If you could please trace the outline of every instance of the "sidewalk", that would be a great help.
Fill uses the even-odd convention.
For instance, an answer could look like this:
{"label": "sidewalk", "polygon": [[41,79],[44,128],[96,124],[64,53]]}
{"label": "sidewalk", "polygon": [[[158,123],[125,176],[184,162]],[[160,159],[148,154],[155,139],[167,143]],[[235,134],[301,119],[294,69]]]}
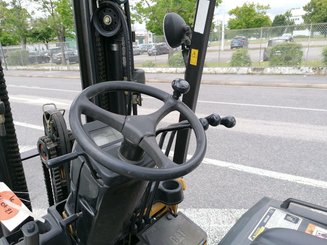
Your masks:
{"label": "sidewalk", "polygon": [[[314,88],[327,89],[327,77],[323,75],[312,75],[308,76],[304,75],[249,75],[227,74],[203,74],[202,79],[203,84],[247,86],[256,86],[279,87],[309,88]],[[9,76],[20,77],[40,77],[51,78],[74,79],[80,79],[80,75],[79,71],[50,71],[28,70],[8,70],[4,71],[5,77]],[[146,83],[169,83],[176,78],[181,78],[185,75],[182,73],[154,73],[146,72]]]}

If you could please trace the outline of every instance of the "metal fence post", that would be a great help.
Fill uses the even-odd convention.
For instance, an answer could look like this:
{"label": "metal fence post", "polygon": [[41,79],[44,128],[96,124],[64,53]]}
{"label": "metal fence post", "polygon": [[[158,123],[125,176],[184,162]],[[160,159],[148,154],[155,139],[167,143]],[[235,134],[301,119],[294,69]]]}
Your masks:
{"label": "metal fence post", "polygon": [[225,17],[223,16],[222,24],[222,28],[221,43],[221,51],[224,51],[224,47],[225,33]]}
{"label": "metal fence post", "polygon": [[263,31],[263,27],[261,27],[260,30],[260,44],[259,57],[259,61],[258,59],[259,63],[261,63],[262,49],[262,45]]}
{"label": "metal fence post", "polygon": [[313,24],[311,22],[310,29],[308,40],[307,50],[306,55],[306,59],[304,60],[308,61],[308,56],[310,47],[312,32],[312,28]]}

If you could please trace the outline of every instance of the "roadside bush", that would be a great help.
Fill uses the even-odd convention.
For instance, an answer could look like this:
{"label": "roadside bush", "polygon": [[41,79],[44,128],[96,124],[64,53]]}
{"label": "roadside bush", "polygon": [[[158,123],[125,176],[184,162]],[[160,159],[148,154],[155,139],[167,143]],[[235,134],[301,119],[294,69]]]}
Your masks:
{"label": "roadside bush", "polygon": [[245,49],[241,48],[243,49],[238,49],[233,53],[230,64],[231,67],[246,67],[251,66],[251,59],[248,53],[247,49]]}
{"label": "roadside bush", "polygon": [[16,50],[18,51],[13,51],[9,53],[8,52],[8,56],[6,60],[8,65],[13,66],[24,66],[29,64],[29,58],[28,60],[29,52],[26,50]]}
{"label": "roadside bush", "polygon": [[326,46],[323,50],[323,54],[322,52],[323,58],[323,62],[326,66],[327,64],[327,48]]}
{"label": "roadside bush", "polygon": [[156,63],[152,61],[147,61],[143,62],[142,66],[145,67],[155,67],[156,65]]}
{"label": "roadside bush", "polygon": [[174,54],[169,57],[168,62],[169,67],[185,67],[184,61],[183,59],[182,52],[175,52]]}
{"label": "roadside bush", "polygon": [[270,66],[297,66],[301,64],[303,56],[302,46],[303,45],[292,42],[286,43],[286,42],[277,45],[271,48],[270,54],[269,57],[269,62]]}

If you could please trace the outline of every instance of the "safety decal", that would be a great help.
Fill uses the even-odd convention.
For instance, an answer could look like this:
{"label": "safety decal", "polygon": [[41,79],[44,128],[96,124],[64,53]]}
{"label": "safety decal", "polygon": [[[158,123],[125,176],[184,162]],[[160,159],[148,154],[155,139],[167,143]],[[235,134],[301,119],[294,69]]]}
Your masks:
{"label": "safety decal", "polygon": [[190,64],[194,66],[197,66],[198,60],[199,50],[197,49],[192,49],[191,51]]}
{"label": "safety decal", "polygon": [[307,229],[306,227],[305,233],[315,236],[320,238],[327,239],[327,229],[325,229],[316,225],[312,224],[308,224]]}
{"label": "safety decal", "polygon": [[248,238],[248,239],[252,241],[256,239],[259,235],[265,231],[265,230],[273,228],[286,228],[296,230],[298,230],[301,224],[302,220],[303,219],[295,215],[288,213],[276,208],[270,207],[269,207],[267,211],[257,225]]}
{"label": "safety decal", "polygon": [[[35,218],[33,214],[22,202],[16,195],[5,183],[1,182],[0,183],[0,222],[10,231],[14,230],[17,227],[25,220],[30,216]],[[44,222],[44,219],[41,218],[40,221]]]}

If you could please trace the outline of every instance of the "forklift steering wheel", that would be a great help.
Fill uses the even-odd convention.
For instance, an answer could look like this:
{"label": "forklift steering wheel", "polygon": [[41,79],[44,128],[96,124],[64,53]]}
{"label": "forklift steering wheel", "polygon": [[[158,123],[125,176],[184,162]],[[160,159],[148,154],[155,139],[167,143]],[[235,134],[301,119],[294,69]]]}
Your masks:
{"label": "forklift steering wheel", "polygon": [[[142,84],[132,82],[120,81],[104,82],[89,87],[82,91],[80,95],[75,99],[71,106],[69,117],[71,129],[78,143],[88,155],[105,167],[124,176],[151,181],[173,179],[186,175],[193,170],[200,164],[204,157],[206,149],[206,137],[203,127],[194,113],[191,109],[178,99],[175,92],[171,95],[158,89]],[[156,127],[162,118],[173,111],[178,111],[183,115],[190,124],[194,131],[196,139],[196,148],[192,157],[182,164],[177,164],[170,160],[162,151],[159,147],[156,140]],[[81,114],[89,116],[94,119],[102,122],[119,131],[128,142],[143,149],[155,163],[157,167],[153,168],[140,166],[136,163],[132,164],[111,155],[107,153],[94,143],[92,139],[84,129],[81,120]],[[117,114],[104,110],[89,100],[101,93],[111,91],[130,91],[148,95],[164,102],[163,106],[153,113],[146,115],[137,115],[127,116]]]}

